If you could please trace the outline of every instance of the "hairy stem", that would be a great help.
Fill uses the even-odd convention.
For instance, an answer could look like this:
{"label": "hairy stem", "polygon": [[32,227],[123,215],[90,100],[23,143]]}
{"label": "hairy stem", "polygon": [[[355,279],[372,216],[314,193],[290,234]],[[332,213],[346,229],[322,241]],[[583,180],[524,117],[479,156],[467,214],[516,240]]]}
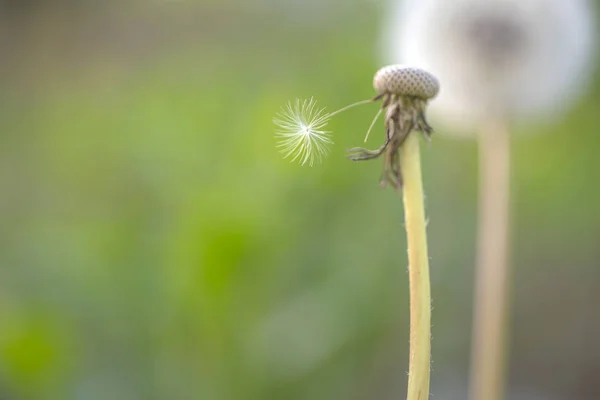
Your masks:
{"label": "hairy stem", "polygon": [[506,353],[506,338],[508,315],[508,261],[510,165],[510,138],[506,126],[495,121],[490,121],[479,137],[479,199],[478,240],[475,288],[470,380],[470,400],[500,400],[504,398]]}
{"label": "hairy stem", "polygon": [[410,350],[408,388],[407,400],[425,400],[429,398],[430,373],[431,304],[428,251],[427,246],[426,227],[418,132],[411,132],[400,148],[400,163],[403,179],[403,195],[406,231],[407,235],[409,266],[410,296]]}

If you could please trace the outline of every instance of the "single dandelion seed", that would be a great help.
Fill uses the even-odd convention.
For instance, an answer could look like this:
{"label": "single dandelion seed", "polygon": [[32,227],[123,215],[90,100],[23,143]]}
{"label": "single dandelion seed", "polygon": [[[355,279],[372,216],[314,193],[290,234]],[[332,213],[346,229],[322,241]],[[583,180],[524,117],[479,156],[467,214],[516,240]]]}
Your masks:
{"label": "single dandelion seed", "polygon": [[331,137],[331,132],[325,130],[326,125],[333,116],[352,107],[373,101],[370,99],[351,104],[331,113],[326,113],[324,108],[319,108],[315,100],[312,98],[304,100],[297,99],[294,103],[287,103],[272,121],[280,128],[276,132],[276,137],[278,141],[277,147],[285,158],[291,158],[291,162],[297,161],[302,165],[312,166],[316,163],[320,163],[329,152],[329,146],[333,144]]}
{"label": "single dandelion seed", "polygon": [[331,133],[324,129],[330,118],[330,114],[326,113],[324,108],[318,108],[315,100],[313,98],[306,100],[297,99],[293,104],[289,103],[281,111],[273,121],[280,129],[275,133],[278,140],[277,146],[286,159],[291,157],[291,161],[298,161],[302,165],[308,164],[312,166],[316,163],[321,162],[323,158],[329,151],[328,146],[332,144]]}

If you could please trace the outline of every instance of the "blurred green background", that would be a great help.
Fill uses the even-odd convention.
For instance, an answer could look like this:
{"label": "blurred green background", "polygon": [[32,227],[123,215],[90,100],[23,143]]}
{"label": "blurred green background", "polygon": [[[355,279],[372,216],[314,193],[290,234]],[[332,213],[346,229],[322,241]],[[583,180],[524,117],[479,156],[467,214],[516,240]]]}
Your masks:
{"label": "blurred green background", "polygon": [[[352,164],[344,158],[345,149],[360,144],[377,106],[364,106],[336,117],[330,124],[336,144],[325,163],[311,168],[288,163],[276,151],[271,118],[289,100],[313,96],[330,110],[372,96],[371,78],[378,65],[379,25],[387,7],[380,1],[195,1],[177,0],[117,1],[12,1],[2,1],[0,28],[0,399],[144,400],[149,399],[404,399],[408,361],[408,292],[406,252],[401,201],[397,193],[379,188],[380,163]],[[586,96],[558,123],[526,129],[514,142],[513,289],[510,367],[510,399],[600,400],[600,178],[600,82],[595,80]],[[438,135],[423,150],[434,302],[432,394],[434,399],[464,399],[467,385],[476,212],[476,143]],[[377,146],[382,132],[372,132],[371,147]]]}

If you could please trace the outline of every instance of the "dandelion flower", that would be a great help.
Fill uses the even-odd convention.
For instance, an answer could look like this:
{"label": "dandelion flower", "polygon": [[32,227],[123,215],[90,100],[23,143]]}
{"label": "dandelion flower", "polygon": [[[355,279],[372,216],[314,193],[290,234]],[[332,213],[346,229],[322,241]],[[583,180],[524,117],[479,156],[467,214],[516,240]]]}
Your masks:
{"label": "dandelion flower", "polygon": [[297,161],[302,165],[308,165],[312,166],[316,163],[320,163],[325,155],[329,152],[328,146],[333,144],[330,132],[324,130],[325,127],[332,115],[325,112],[325,109],[317,107],[317,102],[312,98],[307,100],[302,100],[298,99],[292,104],[290,101],[281,111],[273,121],[280,128],[276,133],[276,137],[279,141],[277,146],[286,159],[291,157],[291,161]]}

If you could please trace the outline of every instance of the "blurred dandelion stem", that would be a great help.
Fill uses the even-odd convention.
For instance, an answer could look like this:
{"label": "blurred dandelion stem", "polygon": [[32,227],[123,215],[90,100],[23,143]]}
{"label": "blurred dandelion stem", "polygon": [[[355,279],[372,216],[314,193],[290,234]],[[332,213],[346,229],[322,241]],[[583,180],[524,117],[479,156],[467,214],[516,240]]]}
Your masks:
{"label": "blurred dandelion stem", "polygon": [[496,120],[490,120],[479,136],[479,201],[478,240],[474,302],[473,329],[470,374],[470,400],[500,400],[504,398],[507,348],[509,280],[508,279],[510,170],[510,135],[506,125]]}
{"label": "blurred dandelion stem", "polygon": [[425,213],[418,132],[412,132],[408,136],[400,149],[400,162],[404,180],[403,191],[403,198],[408,248],[410,293],[410,350],[408,387],[407,400],[425,400],[429,398],[430,375],[431,331],[431,303],[428,250],[427,245]]}

